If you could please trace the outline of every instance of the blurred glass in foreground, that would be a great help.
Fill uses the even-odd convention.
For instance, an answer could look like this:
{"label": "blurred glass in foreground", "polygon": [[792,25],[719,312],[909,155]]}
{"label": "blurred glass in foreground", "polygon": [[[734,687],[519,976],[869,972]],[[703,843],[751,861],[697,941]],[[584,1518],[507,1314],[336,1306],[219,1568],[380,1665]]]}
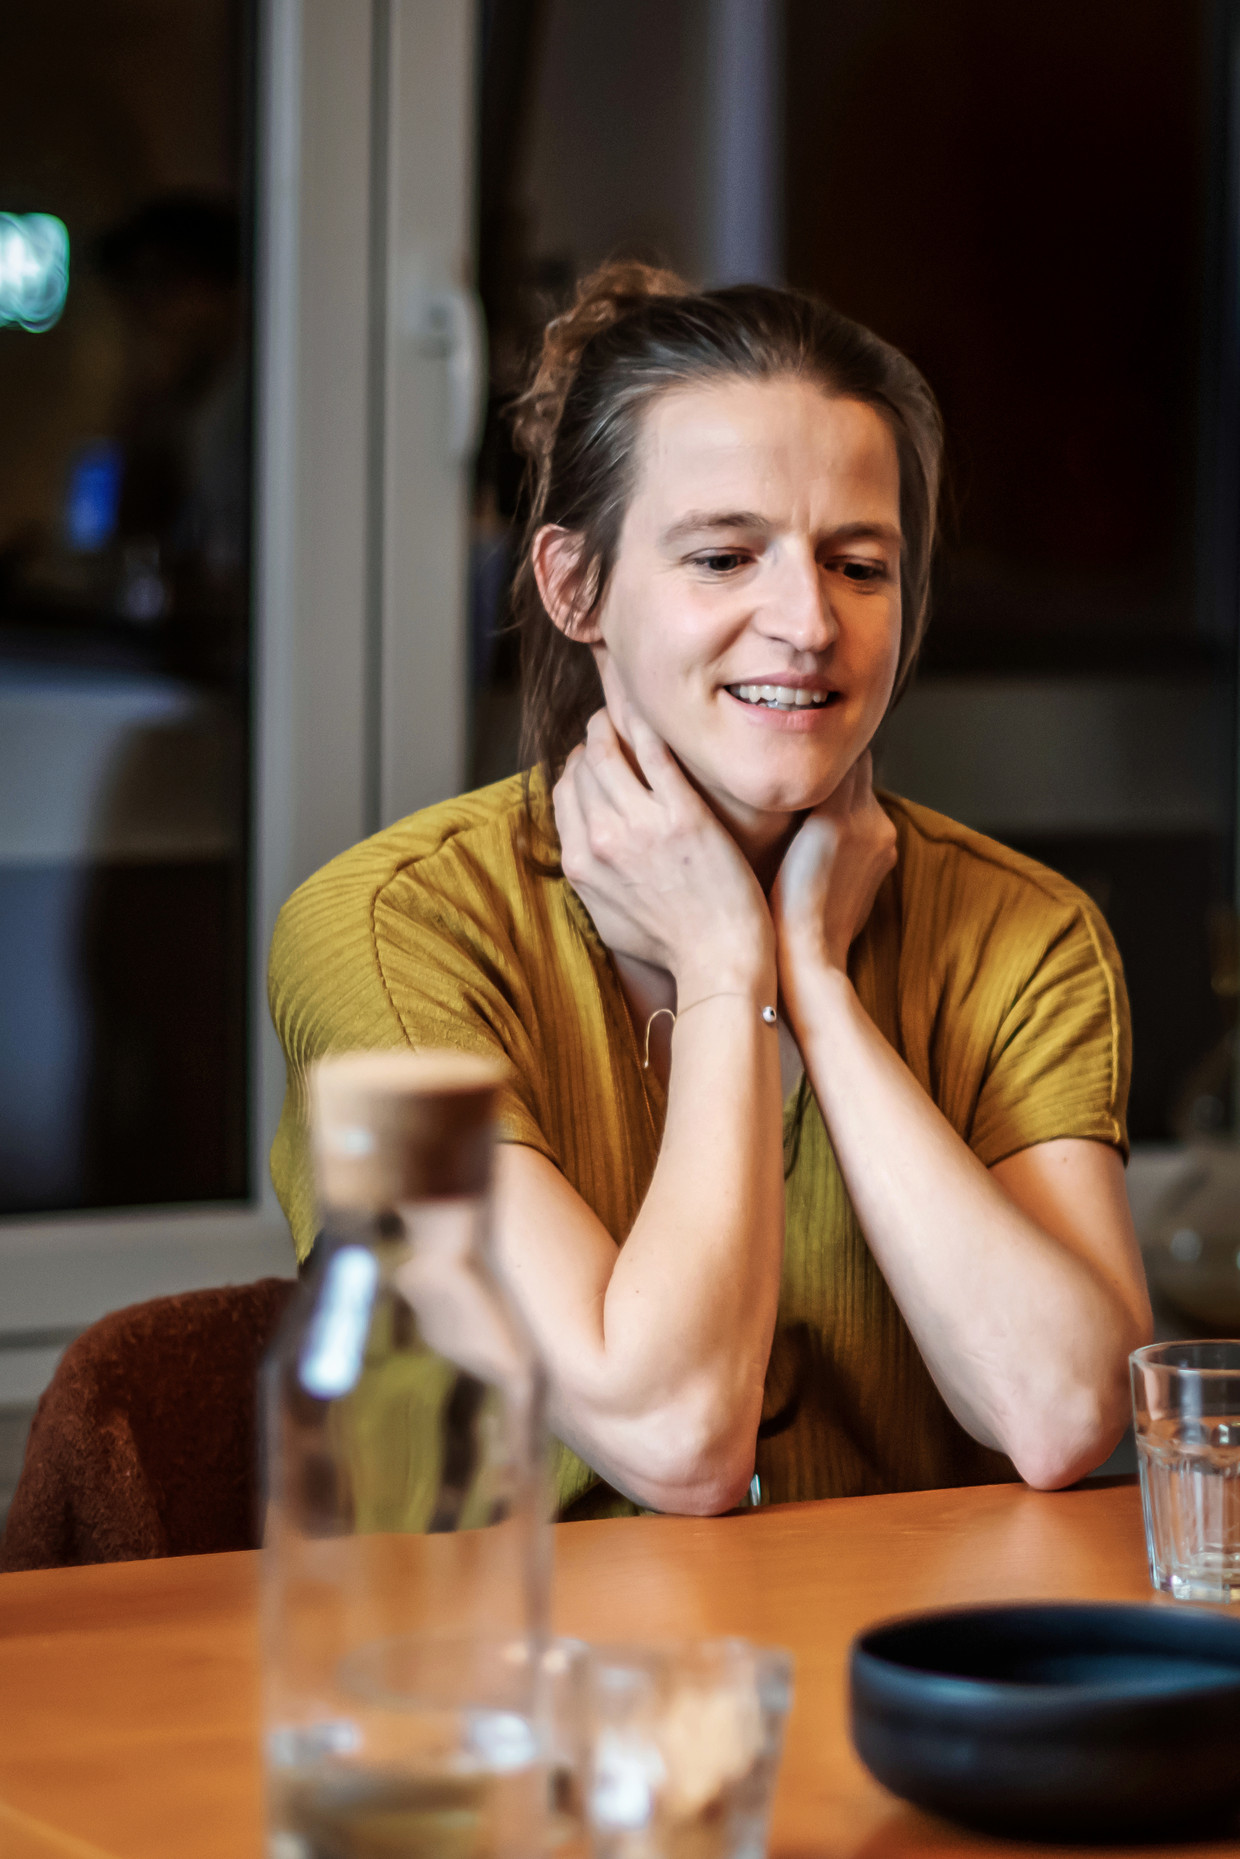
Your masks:
{"label": "blurred glass in foreground", "polygon": [[531,1346],[490,1268],[488,1231],[498,1067],[457,1054],[391,1053],[324,1060],[312,1080],[316,1175],[325,1221],[314,1267],[274,1347],[267,1383],[267,1513],[263,1562],[270,1859],[346,1859],[379,1853],[522,1859],[545,1845],[548,1789],[542,1655],[546,1626],[550,1531],[546,1522],[542,1375]]}
{"label": "blurred glass in foreground", "polygon": [[600,1646],[587,1649],[584,1666],[589,1749],[584,1790],[585,1812],[595,1859],[763,1859],[791,1692],[792,1660],[786,1652],[734,1639],[663,1646]]}

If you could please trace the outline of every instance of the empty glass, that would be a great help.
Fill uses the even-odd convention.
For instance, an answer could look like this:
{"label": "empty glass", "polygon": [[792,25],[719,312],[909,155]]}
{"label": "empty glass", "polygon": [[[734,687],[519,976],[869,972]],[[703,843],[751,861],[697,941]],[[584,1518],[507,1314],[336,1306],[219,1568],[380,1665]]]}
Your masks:
{"label": "empty glass", "polygon": [[1153,1586],[1179,1599],[1197,1602],[1240,1602],[1240,1340],[1158,1343],[1135,1351],[1130,1358],[1136,1434],[1148,1554]]}
{"label": "empty glass", "polygon": [[792,1657],[782,1651],[729,1639],[657,1647],[591,1646],[585,1660],[584,1687],[588,1743],[582,1794],[594,1859],[759,1859],[763,1855],[791,1690]]}

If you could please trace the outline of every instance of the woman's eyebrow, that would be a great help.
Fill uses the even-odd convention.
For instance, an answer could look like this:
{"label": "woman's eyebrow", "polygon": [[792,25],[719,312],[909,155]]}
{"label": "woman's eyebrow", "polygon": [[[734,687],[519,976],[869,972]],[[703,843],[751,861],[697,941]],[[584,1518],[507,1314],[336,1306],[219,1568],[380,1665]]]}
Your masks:
{"label": "woman's eyebrow", "polygon": [[902,547],[903,541],[902,533],[897,526],[881,521],[859,521],[838,526],[829,532],[827,540],[836,543],[864,540],[874,540],[890,544],[897,548]]}
{"label": "woman's eyebrow", "polygon": [[676,521],[663,535],[664,544],[672,544],[682,541],[690,535],[716,531],[753,530],[767,530],[771,527],[769,520],[754,512],[736,511],[692,511]]}
{"label": "woman's eyebrow", "polygon": [[[769,532],[774,526],[768,518],[751,511],[702,511],[689,512],[669,527],[662,538],[664,545],[673,547],[691,536],[724,531]],[[823,539],[835,544],[871,540],[891,545],[898,549],[903,546],[903,536],[898,526],[879,520],[862,520],[833,527]]]}

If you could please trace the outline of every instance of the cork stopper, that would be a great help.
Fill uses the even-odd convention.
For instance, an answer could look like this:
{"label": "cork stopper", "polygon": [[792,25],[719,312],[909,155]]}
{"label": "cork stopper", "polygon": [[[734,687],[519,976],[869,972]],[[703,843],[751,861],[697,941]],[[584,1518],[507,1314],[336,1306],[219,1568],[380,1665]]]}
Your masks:
{"label": "cork stopper", "polygon": [[490,1186],[497,1095],[506,1074],[501,1063],[451,1051],[345,1053],[320,1060],[310,1072],[312,1146],[318,1195],[324,1206],[379,1212],[418,1200],[480,1195]]}

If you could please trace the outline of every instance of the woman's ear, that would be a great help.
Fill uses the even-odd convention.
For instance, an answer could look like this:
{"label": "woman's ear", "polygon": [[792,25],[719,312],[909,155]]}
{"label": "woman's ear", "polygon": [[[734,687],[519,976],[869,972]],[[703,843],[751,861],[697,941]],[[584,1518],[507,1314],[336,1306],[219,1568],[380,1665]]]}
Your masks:
{"label": "woman's ear", "polygon": [[586,591],[582,585],[581,559],[583,540],[579,534],[554,525],[545,525],[536,532],[531,551],[532,566],[538,590],[546,612],[556,627],[569,638],[584,643],[594,643],[600,637],[592,616],[582,612]]}

